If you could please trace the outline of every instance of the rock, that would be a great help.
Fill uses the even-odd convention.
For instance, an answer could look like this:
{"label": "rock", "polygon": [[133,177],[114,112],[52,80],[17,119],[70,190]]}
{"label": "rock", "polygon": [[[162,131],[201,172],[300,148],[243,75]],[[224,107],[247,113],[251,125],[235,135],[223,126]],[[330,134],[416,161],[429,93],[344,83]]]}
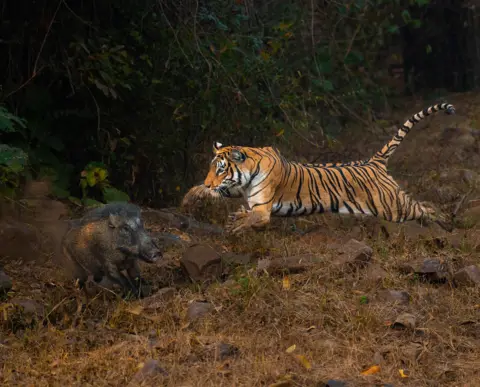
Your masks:
{"label": "rock", "polygon": [[219,278],[223,272],[222,261],[220,255],[211,247],[205,244],[194,244],[187,249],[180,260],[182,266],[193,281],[202,282]]}
{"label": "rock", "polygon": [[166,287],[159,290],[158,292],[151,296],[147,297],[142,300],[142,304],[146,310],[153,310],[165,307],[166,302],[173,298],[175,294],[175,288]]}
{"label": "rock", "polygon": [[476,207],[471,207],[466,209],[459,217],[458,222],[459,227],[466,228],[472,228],[480,224],[480,206],[474,206]]}
{"label": "rock", "polygon": [[325,387],[347,387],[347,383],[343,381],[337,380],[335,380],[331,379],[326,382]]}
{"label": "rock", "polygon": [[475,265],[472,265],[465,267],[455,273],[453,277],[454,281],[457,286],[474,286],[480,283],[480,269]]}
{"label": "rock", "polygon": [[8,314],[9,318],[14,318],[16,322],[17,327],[14,329],[17,329],[17,333],[19,332],[18,328],[21,326],[25,327],[25,323],[29,325],[35,321],[37,322],[44,318],[45,314],[44,306],[36,301],[28,299],[13,298],[8,301],[12,308]]}
{"label": "rock", "polygon": [[147,380],[151,382],[158,376],[168,376],[168,372],[163,368],[161,366],[158,360],[153,359],[149,359],[144,362],[143,367],[134,375],[129,385],[134,386],[138,385]]}
{"label": "rock", "polygon": [[13,285],[12,281],[9,276],[6,275],[4,271],[0,269],[0,294],[4,293],[8,293],[8,291],[10,291]]}
{"label": "rock", "polygon": [[220,342],[216,347],[215,359],[222,361],[228,358],[238,356],[240,352],[238,348],[235,346],[231,344]]}
{"label": "rock", "polygon": [[471,208],[480,207],[480,199],[473,199],[475,200],[471,200],[467,203],[466,207],[468,208]]}
{"label": "rock", "polygon": [[250,264],[252,259],[252,254],[244,254],[230,253],[232,252],[223,254],[221,258],[223,263],[227,265],[237,266]]}
{"label": "rock", "polygon": [[415,365],[417,362],[418,357],[421,353],[423,349],[422,345],[418,343],[410,343],[400,348],[401,360],[410,366]]}
{"label": "rock", "polygon": [[415,329],[416,325],[416,318],[414,315],[407,313],[402,313],[402,314],[398,316],[394,323],[391,326],[391,328],[396,329]]}
{"label": "rock", "polygon": [[200,319],[213,310],[213,305],[207,302],[201,302],[195,301],[190,304],[187,311],[187,317],[188,321],[192,322]]}
{"label": "rock", "polygon": [[429,258],[430,259],[419,260],[415,261],[405,264],[399,266],[399,270],[404,273],[409,274],[415,273],[421,276],[426,280],[433,282],[441,282],[446,280],[448,275],[448,269],[446,264],[441,262],[439,259]]}
{"label": "rock", "polygon": [[388,276],[388,274],[380,265],[376,264],[370,264],[364,273],[364,277],[368,282],[373,283],[378,283],[380,282]]}
{"label": "rock", "polygon": [[392,302],[400,304],[408,304],[410,300],[410,296],[408,292],[404,291],[392,290],[384,290],[380,292],[379,292],[378,296],[380,300],[387,302]]}
{"label": "rock", "polygon": [[373,360],[372,359],[373,364],[379,364],[379,365],[385,362],[385,359],[382,353],[377,351],[377,352],[374,353]]}
{"label": "rock", "polygon": [[370,261],[373,251],[369,246],[362,242],[360,242],[354,239],[351,239],[345,244],[337,249],[339,255],[334,262],[334,266],[342,268],[356,266],[364,266]]}
{"label": "rock", "polygon": [[467,241],[466,240],[466,233],[465,231],[461,232],[456,231],[458,232],[453,232],[445,238],[449,246],[455,249],[461,249],[465,247]]}
{"label": "rock", "polygon": [[270,274],[279,273],[286,271],[293,273],[297,273],[305,271],[309,269],[314,266],[320,261],[320,257],[313,255],[304,254],[306,255],[302,255],[280,258],[275,258],[271,260],[265,259],[258,261],[257,268],[257,272],[266,271]]}

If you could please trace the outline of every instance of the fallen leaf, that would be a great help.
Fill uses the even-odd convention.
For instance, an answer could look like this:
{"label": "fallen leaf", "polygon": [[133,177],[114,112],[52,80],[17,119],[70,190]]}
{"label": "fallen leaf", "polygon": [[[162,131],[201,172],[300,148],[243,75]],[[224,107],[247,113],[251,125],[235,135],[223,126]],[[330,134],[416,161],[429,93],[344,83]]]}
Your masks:
{"label": "fallen leaf", "polygon": [[305,330],[308,332],[312,331],[312,330],[316,329],[316,326],[313,325],[309,327]]}
{"label": "fallen leaf", "polygon": [[135,315],[140,315],[142,312],[144,308],[140,305],[138,305],[127,309],[127,313],[128,312]]}
{"label": "fallen leaf", "polygon": [[276,133],[276,136],[279,137],[283,135],[285,130],[283,129],[280,130],[280,131]]}
{"label": "fallen leaf", "polygon": [[305,356],[301,355],[295,355],[295,358],[308,370],[310,370],[312,367],[311,363],[308,360]]}
{"label": "fallen leaf", "polygon": [[399,373],[402,378],[406,378],[410,377],[408,375],[408,371],[403,369],[399,369]]}
{"label": "fallen leaf", "polygon": [[353,290],[353,293],[358,295],[362,295],[364,293],[361,291],[357,290]]}
{"label": "fallen leaf", "polygon": [[289,290],[291,286],[289,278],[286,275],[283,279],[282,283],[283,285],[283,289],[285,290]]}
{"label": "fallen leaf", "polygon": [[286,353],[292,353],[296,348],[296,344],[293,344],[293,345],[288,348],[287,347]]}
{"label": "fallen leaf", "polygon": [[380,370],[380,366],[376,365],[373,366],[362,372],[361,371],[361,375],[372,375],[378,373]]}

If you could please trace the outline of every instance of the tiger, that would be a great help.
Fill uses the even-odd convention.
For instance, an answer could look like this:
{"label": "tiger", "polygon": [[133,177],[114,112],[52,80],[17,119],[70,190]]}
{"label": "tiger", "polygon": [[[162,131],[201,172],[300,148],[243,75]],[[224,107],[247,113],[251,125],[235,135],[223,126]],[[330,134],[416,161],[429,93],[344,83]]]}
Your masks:
{"label": "tiger", "polygon": [[358,161],[318,164],[302,163],[287,160],[276,147],[261,147],[225,146],[218,142],[213,143],[214,156],[203,184],[195,186],[189,190],[182,201],[185,207],[198,200],[207,196],[215,198],[245,198],[250,209],[241,208],[230,214],[226,226],[226,231],[235,234],[250,228],[257,230],[264,229],[270,222],[271,216],[287,217],[300,216],[328,212],[379,217],[387,221],[399,223],[414,220],[421,222],[435,222],[448,231],[453,230],[446,217],[433,207],[414,199],[401,188],[387,170],[388,161],[414,125],[433,113],[444,110],[446,114],[455,114],[454,106],[447,103],[433,105],[411,116],[398,130],[391,140],[370,158]]}

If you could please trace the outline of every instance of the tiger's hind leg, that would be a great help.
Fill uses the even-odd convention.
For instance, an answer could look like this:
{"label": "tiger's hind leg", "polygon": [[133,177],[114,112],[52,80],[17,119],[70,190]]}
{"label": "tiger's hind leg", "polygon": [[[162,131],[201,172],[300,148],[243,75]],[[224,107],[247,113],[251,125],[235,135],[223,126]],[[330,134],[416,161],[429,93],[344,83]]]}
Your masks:
{"label": "tiger's hind leg", "polygon": [[398,210],[393,220],[399,222],[399,221],[414,220],[425,225],[432,223],[436,223],[445,230],[449,232],[453,232],[453,216],[449,217],[439,209],[431,203],[427,202],[421,202],[414,199],[409,195],[403,191],[399,190],[397,193],[397,208]]}
{"label": "tiger's hind leg", "polygon": [[453,215],[449,216],[437,208],[433,204],[426,202],[420,202],[419,204],[421,205],[424,212],[424,215],[418,219],[421,222],[426,222],[427,223],[432,222],[437,224],[443,229],[448,232],[452,232],[454,227],[454,219]]}

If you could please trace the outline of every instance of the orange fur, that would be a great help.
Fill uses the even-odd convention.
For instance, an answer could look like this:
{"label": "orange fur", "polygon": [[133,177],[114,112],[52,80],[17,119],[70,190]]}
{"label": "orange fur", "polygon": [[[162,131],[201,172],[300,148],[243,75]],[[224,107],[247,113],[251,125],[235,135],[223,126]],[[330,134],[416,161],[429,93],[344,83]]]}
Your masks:
{"label": "orange fur", "polygon": [[245,197],[250,209],[234,213],[227,227],[235,233],[249,227],[257,229],[262,228],[269,223],[271,216],[299,216],[329,211],[334,212],[376,216],[392,222],[401,222],[411,220],[433,220],[442,225],[442,216],[433,209],[413,199],[402,190],[387,170],[388,159],[402,141],[413,125],[432,113],[443,110],[450,114],[455,113],[451,104],[439,104],[430,107],[414,115],[404,123],[395,136],[382,149],[369,159],[344,163],[304,164],[286,160],[277,149],[270,147],[259,148],[232,146],[223,146],[218,143],[214,144],[214,156],[208,174],[203,185],[194,187],[186,194],[185,202],[191,202],[193,197],[207,196]]}

